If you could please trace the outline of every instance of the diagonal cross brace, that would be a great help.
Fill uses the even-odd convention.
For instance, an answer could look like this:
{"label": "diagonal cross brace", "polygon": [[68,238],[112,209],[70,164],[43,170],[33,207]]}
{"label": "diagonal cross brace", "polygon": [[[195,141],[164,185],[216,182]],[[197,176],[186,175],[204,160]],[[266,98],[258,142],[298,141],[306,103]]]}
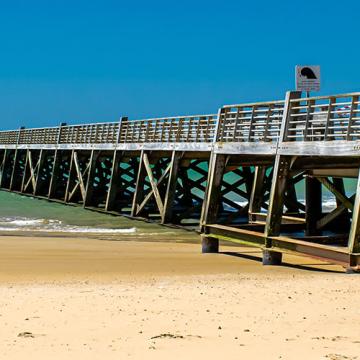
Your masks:
{"label": "diagonal cross brace", "polygon": [[137,208],[136,215],[139,214],[151,197],[154,195],[160,214],[163,214],[164,208],[163,202],[162,202],[159,191],[158,190],[158,186],[161,184],[168,174],[171,168],[171,163],[169,164],[157,182],[156,181],[153,175],[148,158],[147,154],[145,153],[143,157],[143,162],[145,166],[146,171],[149,178],[150,183],[151,187],[151,190],[147,195],[142,202]]}
{"label": "diagonal cross brace", "polygon": [[90,168],[91,163],[91,159],[88,163],[83,173],[81,171],[78,158],[77,151],[76,153],[75,151],[73,156],[75,168],[79,182],[75,184],[74,188],[73,189],[70,193],[68,197],[68,202],[71,199],[80,186],[80,190],[83,201],[85,201],[86,195],[86,189],[84,181],[84,178],[87,174]]}
{"label": "diagonal cross brace", "polygon": [[[323,218],[319,219],[316,223],[316,228],[319,230],[323,228],[329,223],[345,212],[346,209],[347,211],[347,207],[343,204],[341,204],[332,211],[324,216]],[[355,199],[355,194],[349,198],[350,201],[354,201]]]}
{"label": "diagonal cross brace", "polygon": [[333,193],[338,200],[347,208],[352,211],[354,206],[354,205],[350,199],[348,198],[338,190],[336,188],[334,184],[332,183],[326,178],[317,177],[318,181],[322,183],[329,191]]}
{"label": "diagonal cross brace", "polygon": [[31,181],[33,189],[35,192],[36,183],[36,179],[38,175],[39,165],[40,167],[41,156],[39,156],[39,158],[34,168],[34,165],[33,167],[32,154],[30,150],[28,153],[28,164],[30,172],[30,176],[24,187],[24,192],[29,186]]}
{"label": "diagonal cross brace", "polygon": [[1,177],[1,176],[4,171],[5,163],[7,154],[5,149],[2,160],[0,164],[0,179]]}

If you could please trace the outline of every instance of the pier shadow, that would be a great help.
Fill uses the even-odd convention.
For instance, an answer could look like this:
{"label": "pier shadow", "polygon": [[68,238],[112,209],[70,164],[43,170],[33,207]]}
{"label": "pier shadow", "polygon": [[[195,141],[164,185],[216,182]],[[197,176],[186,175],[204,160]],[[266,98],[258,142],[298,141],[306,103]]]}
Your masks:
{"label": "pier shadow", "polygon": [[[338,264],[327,262],[326,263],[322,262],[318,262],[302,264],[295,264],[283,261],[281,265],[277,265],[284,267],[292,268],[305,271],[325,273],[334,273],[345,274],[345,271],[319,268],[325,266],[338,266]],[[255,261],[262,263],[262,256],[261,252],[257,251],[241,252],[233,252],[226,251],[222,252],[219,252],[219,254]],[[259,254],[257,256],[253,254]],[[271,266],[276,266],[275,264]]]}

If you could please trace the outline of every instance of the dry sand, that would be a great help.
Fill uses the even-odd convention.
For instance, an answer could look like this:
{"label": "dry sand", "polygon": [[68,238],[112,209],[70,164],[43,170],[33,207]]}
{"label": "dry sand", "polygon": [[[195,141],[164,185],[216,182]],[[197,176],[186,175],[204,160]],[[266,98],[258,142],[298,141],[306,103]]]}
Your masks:
{"label": "dry sand", "polygon": [[261,255],[256,249],[246,248],[222,247],[223,251],[235,253],[242,251],[242,257],[225,254],[199,254],[199,245],[190,244],[105,241],[81,239],[0,237],[0,359],[257,359],[360,359],[360,307],[356,304],[360,296],[358,275],[346,275],[340,267],[300,257],[286,256],[287,267],[263,267],[259,261]]}

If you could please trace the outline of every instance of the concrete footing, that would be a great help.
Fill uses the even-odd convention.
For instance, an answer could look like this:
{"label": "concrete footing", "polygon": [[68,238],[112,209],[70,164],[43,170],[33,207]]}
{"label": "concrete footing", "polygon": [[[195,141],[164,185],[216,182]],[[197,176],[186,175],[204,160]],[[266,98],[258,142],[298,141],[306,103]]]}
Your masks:
{"label": "concrete footing", "polygon": [[347,275],[348,274],[360,274],[360,267],[358,266],[353,266],[355,267],[349,266],[345,269]]}
{"label": "concrete footing", "polygon": [[269,250],[263,250],[263,255],[262,264],[265,265],[281,265],[282,261],[282,254],[283,253]]}
{"label": "concrete footing", "polygon": [[219,251],[219,241],[217,238],[209,237],[205,235],[201,235],[202,253],[218,253]]}

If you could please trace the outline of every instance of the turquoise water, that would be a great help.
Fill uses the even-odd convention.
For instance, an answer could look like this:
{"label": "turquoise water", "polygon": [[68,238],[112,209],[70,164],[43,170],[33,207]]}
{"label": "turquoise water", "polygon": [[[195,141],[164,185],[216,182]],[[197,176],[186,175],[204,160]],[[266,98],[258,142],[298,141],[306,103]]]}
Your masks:
{"label": "turquoise water", "polygon": [[[157,224],[133,220],[124,217],[98,213],[93,211],[85,210],[81,207],[69,206],[4,191],[0,191],[0,234],[24,235],[35,234],[40,236],[52,234],[63,236],[92,237],[104,239],[114,239],[118,240],[125,239],[160,241],[168,240],[179,241],[198,241],[198,236],[187,231],[161,226]],[[336,207],[335,197],[323,187],[323,211],[328,212]],[[345,187],[347,196],[351,196],[356,188],[356,179],[345,179]],[[298,199],[303,202],[304,196],[304,180],[295,185]],[[236,202],[245,204],[246,200],[230,192],[231,199]],[[227,179],[229,184],[236,182],[239,178],[235,177]],[[243,185],[241,190],[245,190]]]}
{"label": "turquoise water", "polygon": [[0,234],[12,235],[16,234],[27,235],[35,234],[38,235],[47,235],[51,234],[64,236],[91,237],[106,239],[128,240],[132,239],[136,240],[140,239],[153,241],[160,240],[164,240],[175,237],[179,240],[195,236],[187,231],[169,228],[152,223],[133,220],[124,217],[98,213],[84,209],[80,207],[70,206],[8,192],[0,191]]}

